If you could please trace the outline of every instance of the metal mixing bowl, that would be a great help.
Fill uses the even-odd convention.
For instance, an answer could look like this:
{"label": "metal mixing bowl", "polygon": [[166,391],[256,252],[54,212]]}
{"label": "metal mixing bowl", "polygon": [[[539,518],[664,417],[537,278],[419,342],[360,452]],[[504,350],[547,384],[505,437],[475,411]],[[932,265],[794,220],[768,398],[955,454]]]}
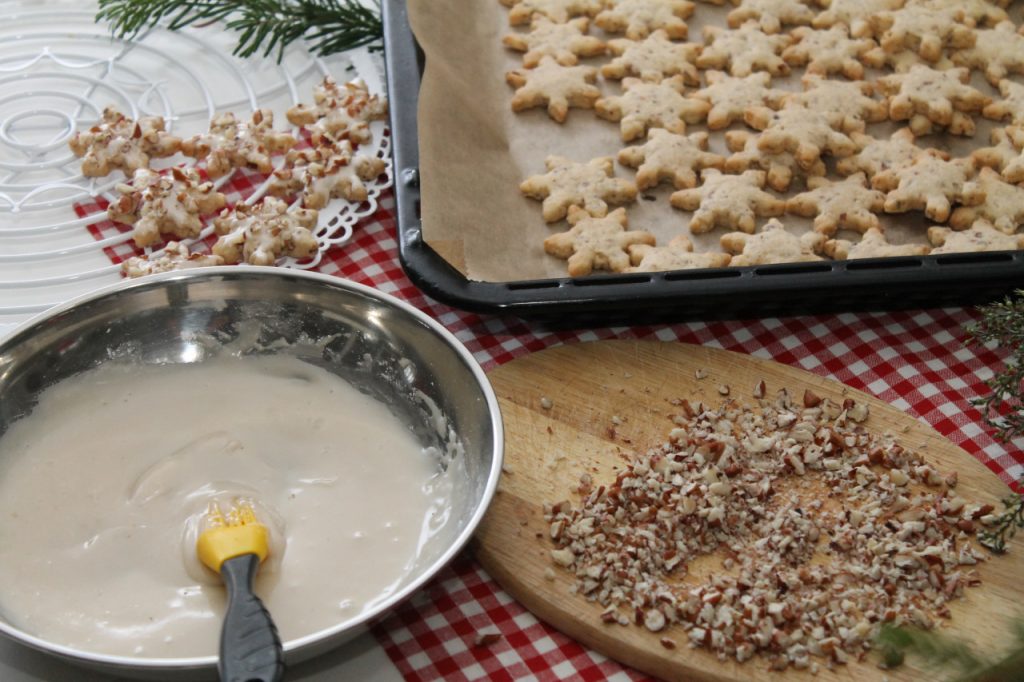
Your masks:
{"label": "metal mixing bowl", "polygon": [[[0,343],[0,439],[12,422],[30,412],[41,392],[57,382],[110,361],[167,364],[202,362],[221,353],[286,353],[328,369],[383,402],[411,428],[423,445],[445,450],[452,438],[460,441],[468,479],[464,502],[451,510],[456,531],[448,535],[453,539],[430,558],[402,589],[367,612],[310,635],[284,643],[286,659],[291,665],[338,645],[358,633],[365,622],[401,602],[430,579],[465,545],[482,517],[496,489],[503,455],[502,424],[496,398],[483,372],[460,342],[435,321],[407,304],[373,289],[328,276],[282,269],[251,267],[216,267],[169,273],[125,282],[67,303],[29,322]],[[155,659],[95,654],[46,641],[7,623],[0,610],[0,631],[24,644],[81,664],[116,674],[149,679],[199,679],[214,674],[215,657]]]}

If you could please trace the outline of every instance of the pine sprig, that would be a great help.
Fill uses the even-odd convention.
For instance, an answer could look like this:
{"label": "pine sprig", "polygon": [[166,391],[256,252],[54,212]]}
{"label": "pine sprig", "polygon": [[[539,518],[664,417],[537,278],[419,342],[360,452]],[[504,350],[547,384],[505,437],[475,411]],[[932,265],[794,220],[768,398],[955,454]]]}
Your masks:
{"label": "pine sprig", "polygon": [[934,632],[904,627],[883,626],[875,640],[875,644],[881,654],[883,666],[887,668],[899,667],[907,655],[914,655],[932,669],[945,671],[949,679],[958,682],[1020,682],[1024,677],[1024,619],[1018,618],[1010,623],[1009,629],[1013,635],[1013,642],[1008,650],[994,660],[981,657],[962,641]]}
{"label": "pine sprig", "polygon": [[996,437],[1006,442],[1015,437],[1024,435],[1024,290],[1019,290],[1001,302],[995,302],[979,308],[983,316],[978,324],[968,328],[972,342],[993,343],[1010,351],[1010,356],[1007,360],[1005,369],[986,382],[991,390],[990,394],[974,400],[973,403],[981,408],[985,422],[996,430]]}
{"label": "pine sprig", "polygon": [[116,37],[128,39],[138,36],[142,31],[163,21],[168,29],[177,30],[190,25],[224,21],[228,29],[240,34],[234,54],[243,58],[259,53],[266,58],[276,52],[278,63],[282,59],[286,46],[304,37],[313,53],[323,56],[366,45],[379,49],[382,33],[379,0],[374,0],[371,8],[356,0],[100,0],[97,21],[109,22]]}
{"label": "pine sprig", "polygon": [[[1012,494],[1003,499],[1004,509],[1003,513],[996,517],[996,521],[987,528],[978,533],[979,542],[994,553],[1001,554],[1006,551],[1006,542],[1016,535],[1017,530],[1024,527],[1024,492]],[[1017,484],[1024,491],[1024,478]]]}

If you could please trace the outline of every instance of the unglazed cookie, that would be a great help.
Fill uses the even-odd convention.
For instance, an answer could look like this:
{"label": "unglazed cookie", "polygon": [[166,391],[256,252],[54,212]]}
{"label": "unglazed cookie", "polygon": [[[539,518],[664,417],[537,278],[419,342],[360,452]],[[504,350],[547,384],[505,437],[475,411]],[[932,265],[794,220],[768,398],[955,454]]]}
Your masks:
{"label": "unglazed cookie", "polygon": [[628,249],[632,266],[625,271],[629,272],[654,272],[676,270],[725,267],[730,263],[731,255],[724,253],[693,253],[693,243],[684,235],[678,235],[671,240],[667,246],[660,247],[643,244],[631,245]]}
{"label": "unglazed cookie", "polygon": [[772,264],[820,261],[824,259],[816,254],[824,245],[826,238],[823,234],[816,232],[808,232],[798,237],[788,232],[781,222],[773,218],[766,223],[756,235],[743,232],[733,232],[723,235],[720,239],[721,247],[734,255],[729,266],[748,266]]}
{"label": "unglazed cookie", "polygon": [[214,228],[219,237],[211,251],[229,265],[242,262],[254,265],[273,265],[280,257],[287,256],[302,260],[309,257],[317,250],[319,245],[312,231],[317,226],[318,214],[316,210],[306,209],[289,210],[285,202],[270,196],[255,205],[238,204],[232,209],[225,209],[214,221]]}
{"label": "unglazed cookie", "polygon": [[565,122],[570,107],[591,109],[602,94],[595,84],[598,72],[596,68],[588,66],[562,66],[552,57],[544,56],[536,68],[511,71],[506,74],[506,81],[512,86],[517,88],[511,101],[512,110],[517,112],[536,107],[546,106],[549,117],[560,123]]}
{"label": "unglazed cookie", "polygon": [[321,209],[334,197],[356,202],[365,201],[368,197],[368,190],[364,183],[375,179],[386,170],[386,163],[383,159],[354,152],[350,142],[344,140],[336,144],[323,144],[314,148],[289,152],[287,166],[274,172],[267,192],[275,196],[289,196],[301,191],[304,208]]}
{"label": "unglazed cookie", "polygon": [[1024,188],[1005,182],[997,172],[989,168],[982,168],[972,185],[984,195],[984,200],[974,206],[962,206],[955,209],[950,218],[950,226],[959,230],[969,228],[977,219],[983,219],[991,224],[998,230],[1007,234],[1014,234],[1020,225],[1024,224]]}
{"label": "unglazed cookie", "polygon": [[1007,234],[997,229],[985,220],[978,220],[969,229],[962,231],[955,231],[948,228],[935,226],[928,229],[927,235],[929,240],[935,248],[931,249],[931,255],[941,255],[955,253],[974,252],[1003,251],[1024,249],[1024,234],[1018,235]]}
{"label": "unglazed cookie", "polygon": [[730,27],[736,28],[751,20],[756,21],[762,30],[766,33],[778,33],[784,24],[789,25],[809,25],[816,13],[805,3],[800,0],[740,0],[739,6],[728,14],[727,22]]}
{"label": "unglazed cookie", "polygon": [[[893,170],[913,164],[924,150],[916,145],[913,133],[908,128],[902,128],[894,132],[887,140],[861,134],[853,133],[853,139],[859,150],[855,155],[837,161],[836,168],[841,175],[850,175],[863,171],[870,180],[873,188],[885,191],[894,190],[898,183],[898,178],[893,174]],[[948,160],[948,155],[933,149],[931,153]]]}
{"label": "unglazed cookie", "polygon": [[698,188],[680,190],[671,195],[670,202],[674,207],[695,212],[689,223],[690,231],[695,234],[707,232],[718,226],[752,233],[755,228],[755,217],[776,216],[785,212],[785,202],[762,190],[767,179],[763,171],[750,170],[738,175],[726,175],[715,169],[707,169],[702,172],[703,184]]}
{"label": "unglazed cookie", "polygon": [[729,30],[713,26],[706,26],[703,31],[705,46],[697,60],[697,67],[704,69],[714,69],[727,70],[732,76],[743,77],[749,75],[755,71],[766,71],[774,75],[784,75],[789,73],[789,68],[780,55],[783,50],[793,42],[789,35],[770,35],[763,32],[757,23],[750,21],[735,29]]}
{"label": "unglazed cookie", "polygon": [[1024,182],[1024,127],[1018,126],[1009,126],[1005,128],[993,128],[990,134],[990,140],[992,146],[975,150],[970,157],[976,165],[992,168],[1000,172],[1004,180],[1015,184]]}
{"label": "unglazed cookie", "polygon": [[211,121],[208,133],[197,135],[181,143],[181,152],[187,156],[206,161],[207,175],[212,179],[223,177],[236,168],[250,168],[265,174],[273,170],[271,155],[289,150],[297,143],[290,133],[273,130],[273,112],[269,109],[257,109],[249,122],[239,121],[231,112],[215,116]]}
{"label": "unglazed cookie", "polygon": [[632,40],[641,40],[655,30],[664,30],[671,39],[687,39],[688,27],[684,20],[693,14],[694,4],[686,0],[610,0],[607,7],[597,15],[595,23],[608,33],[625,33],[626,37]]}
{"label": "unglazed cookie", "polygon": [[848,136],[833,129],[826,115],[801,107],[793,107],[775,111],[765,108],[755,108],[748,111],[744,118],[750,127],[763,131],[758,140],[758,148],[765,152],[776,153],[791,152],[803,168],[809,168],[818,162],[823,154],[828,153],[838,157],[851,156],[856,150],[856,146]]}
{"label": "unglazed cookie", "polygon": [[871,84],[863,81],[847,82],[831,80],[809,73],[802,78],[804,92],[787,94],[782,101],[783,107],[798,106],[803,107],[824,115],[832,127],[848,134],[854,132],[863,132],[867,123],[879,122],[888,119],[888,110],[887,103],[872,98],[873,89]]}
{"label": "unglazed cookie", "polygon": [[885,200],[885,193],[866,187],[866,179],[863,173],[858,173],[838,182],[830,182],[822,178],[813,178],[808,181],[809,191],[796,195],[786,202],[787,212],[806,217],[814,217],[813,229],[829,236],[834,234],[839,229],[850,229],[863,233],[871,229],[881,228],[876,212],[882,211]]}
{"label": "unglazed cookie", "polygon": [[164,118],[156,116],[142,117],[137,122],[111,107],[103,109],[101,122],[86,131],[78,132],[69,141],[69,147],[76,156],[82,158],[81,170],[84,177],[104,177],[114,170],[122,170],[129,176],[138,169],[148,168],[150,159],[172,156],[180,150],[181,139],[166,132]]}
{"label": "unglazed cookie", "polygon": [[758,106],[768,106],[776,108],[786,92],[769,88],[772,76],[766,72],[756,72],[744,77],[733,77],[723,72],[711,70],[705,73],[707,86],[688,95],[707,102],[710,106],[707,116],[707,124],[710,130],[725,128],[736,120],[741,120],[745,111],[750,108]]}
{"label": "unglazed cookie", "polygon": [[838,25],[844,25],[848,27],[852,36],[860,38],[873,36],[873,29],[870,22],[872,16],[884,12],[898,9],[903,6],[905,0],[826,0],[820,3],[826,8],[812,19],[812,26],[819,29],[828,28]]}
{"label": "unglazed cookie", "polygon": [[611,157],[596,158],[584,163],[578,163],[561,156],[550,156],[545,160],[548,173],[529,177],[519,187],[524,195],[543,201],[542,211],[545,222],[555,222],[565,217],[570,207],[581,207],[594,217],[604,217],[608,211],[608,203],[620,204],[634,201],[637,194],[636,185],[631,181],[613,177],[613,161]]}
{"label": "unglazed cookie", "polygon": [[894,121],[909,120],[911,129],[915,135],[925,135],[933,131],[933,124],[943,127],[952,134],[973,136],[975,125],[969,114],[980,111],[991,102],[990,98],[968,84],[969,70],[965,68],[943,71],[937,71],[925,65],[917,65],[904,74],[892,74],[878,79],[878,84],[882,92],[889,95],[889,114]]}
{"label": "unglazed cookie", "polygon": [[621,138],[627,142],[643,136],[649,128],[661,127],[672,132],[685,133],[687,123],[696,123],[704,120],[710,107],[707,103],[701,100],[686,98],[682,94],[685,90],[682,76],[675,76],[657,83],[650,83],[632,78],[623,79],[623,95],[602,98],[594,104],[597,115],[608,120],[620,122]]}
{"label": "unglazed cookie", "polygon": [[960,49],[972,47],[977,39],[973,29],[964,24],[964,14],[962,10],[954,8],[944,10],[918,6],[906,6],[898,10],[881,12],[870,17],[869,23],[883,50],[891,54],[910,50],[929,62],[939,61],[945,47]]}
{"label": "unglazed cookie", "polygon": [[955,64],[982,71],[993,86],[998,86],[1000,81],[1010,74],[1024,74],[1024,27],[1019,28],[1011,21],[1005,21],[990,29],[977,29],[977,41],[974,46],[954,52],[951,59]]}
{"label": "unglazed cookie", "polygon": [[1009,18],[1004,8],[1009,5],[1009,0],[996,0],[992,2],[988,0],[907,0],[906,5],[910,7],[918,6],[944,12],[951,10],[960,13],[965,24],[972,27],[979,26],[993,26]]}
{"label": "unglazed cookie", "polygon": [[509,23],[514,26],[530,23],[533,18],[539,15],[547,18],[557,23],[565,23],[571,18],[577,16],[594,16],[604,7],[604,0],[499,0],[504,5],[510,8],[509,17]]}
{"label": "unglazed cookie", "polygon": [[855,243],[847,240],[837,239],[830,239],[823,245],[823,252],[833,259],[840,260],[868,258],[918,256],[927,255],[930,250],[929,246],[914,244],[895,245],[889,244],[883,232],[877,228],[871,228],[863,234],[860,241]]}
{"label": "unglazed cookie", "polygon": [[387,117],[387,100],[378,96],[370,94],[365,83],[358,79],[340,86],[328,75],[322,83],[314,88],[314,105],[299,104],[288,109],[286,116],[290,123],[309,127],[314,144],[349,140],[357,144],[366,144],[373,138],[369,123]]}
{"label": "unglazed cookie", "polygon": [[1024,125],[1024,86],[1008,79],[1002,79],[999,84],[999,89],[1004,99],[987,105],[983,110],[983,115],[987,118],[995,120],[1008,120],[1014,125]]}
{"label": "unglazed cookie", "polygon": [[131,257],[121,263],[121,270],[128,278],[138,278],[146,275],[191,268],[224,265],[224,261],[221,257],[209,254],[190,253],[189,247],[184,244],[174,241],[168,241],[159,255],[155,254]]}
{"label": "unglazed cookie", "polygon": [[965,160],[947,161],[928,150],[921,154],[913,164],[893,169],[892,173],[897,182],[897,187],[887,194],[884,210],[889,213],[898,213],[914,210],[924,210],[926,216],[938,222],[944,222],[949,218],[953,202],[969,206],[979,204],[985,198],[983,193],[969,181],[971,170],[970,163]]}
{"label": "unglazed cookie", "polygon": [[225,205],[225,196],[215,190],[211,182],[203,182],[195,169],[184,169],[175,166],[165,175],[143,168],[135,170],[130,183],[120,183],[115,187],[121,196],[108,206],[108,216],[111,220],[134,226],[132,237],[138,247],[147,247],[159,241],[161,235],[171,235],[179,239],[188,239],[198,237],[202,229],[200,216],[215,212]]}
{"label": "unglazed cookie", "polygon": [[655,236],[645,231],[630,231],[626,229],[628,222],[625,209],[619,208],[604,217],[594,217],[582,209],[575,206],[569,208],[568,221],[573,227],[568,231],[550,236],[544,242],[545,253],[568,261],[568,274],[573,277],[585,276],[596,270],[619,272],[626,270],[631,263],[627,248],[637,244],[655,245]]}
{"label": "unglazed cookie", "polygon": [[726,159],[724,168],[726,172],[735,174],[751,169],[761,169],[767,172],[767,186],[779,192],[787,192],[795,178],[811,178],[826,175],[826,165],[820,160],[804,169],[790,152],[768,153],[758,148],[758,136],[744,130],[736,130],[725,133],[726,144],[733,154]]}
{"label": "unglazed cookie", "polygon": [[618,160],[621,164],[638,169],[636,177],[637,186],[640,190],[656,186],[662,181],[670,181],[678,189],[691,188],[697,185],[697,172],[707,168],[721,169],[725,160],[722,156],[708,152],[708,133],[700,132],[688,136],[676,134],[659,128],[649,130],[647,142],[640,146],[627,147],[619,152]]}
{"label": "unglazed cookie", "polygon": [[850,38],[847,28],[842,24],[826,30],[817,30],[804,26],[793,29],[790,34],[799,41],[783,50],[782,57],[790,66],[806,66],[807,73],[825,76],[838,73],[850,79],[857,80],[864,76],[864,65],[860,60],[876,46],[873,40]]}
{"label": "unglazed cookie", "polygon": [[687,84],[696,85],[701,82],[695,64],[696,58],[700,51],[700,45],[692,43],[676,43],[671,41],[664,30],[659,29],[641,41],[618,39],[609,41],[608,46],[612,53],[617,55],[612,61],[601,68],[601,73],[605,78],[618,80],[628,76],[635,76],[647,81],[657,82],[671,76],[680,75]]}
{"label": "unglazed cookie", "polygon": [[526,68],[535,68],[545,56],[551,57],[564,66],[577,65],[579,57],[592,57],[606,54],[606,44],[596,37],[587,35],[589,20],[584,17],[573,19],[565,23],[556,23],[541,14],[533,18],[529,33],[510,33],[503,38],[503,44],[511,49],[524,53],[523,63]]}

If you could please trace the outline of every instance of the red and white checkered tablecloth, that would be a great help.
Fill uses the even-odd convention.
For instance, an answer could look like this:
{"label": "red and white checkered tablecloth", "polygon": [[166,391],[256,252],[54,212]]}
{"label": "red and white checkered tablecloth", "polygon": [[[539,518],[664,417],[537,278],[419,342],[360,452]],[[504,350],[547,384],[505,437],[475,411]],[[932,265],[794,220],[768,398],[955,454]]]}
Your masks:
{"label": "red and white checkered tablecloth", "polygon": [[[396,296],[429,313],[454,333],[486,370],[536,350],[560,344],[614,338],[675,340],[747,353],[811,371],[872,394],[918,418],[979,459],[1008,483],[1024,475],[1024,442],[999,443],[987,432],[970,400],[986,392],[984,381],[1002,366],[1005,355],[981,346],[964,346],[964,325],[977,319],[974,310],[942,309],[885,313],[834,314],[789,318],[551,331],[517,319],[492,317],[459,311],[428,298],[412,285],[399,266],[391,192],[382,197],[379,210],[358,227],[353,241],[328,253],[318,270],[365,284]],[[464,554],[403,606],[372,626],[375,636],[407,680],[638,680],[647,678],[585,648],[537,620],[502,590],[471,557]],[[479,631],[497,631],[501,636],[493,645],[476,646]],[[97,238],[109,236],[119,229],[109,222],[89,227]],[[131,253],[130,245],[107,251],[115,263]],[[80,215],[94,212],[97,206],[79,206]]]}

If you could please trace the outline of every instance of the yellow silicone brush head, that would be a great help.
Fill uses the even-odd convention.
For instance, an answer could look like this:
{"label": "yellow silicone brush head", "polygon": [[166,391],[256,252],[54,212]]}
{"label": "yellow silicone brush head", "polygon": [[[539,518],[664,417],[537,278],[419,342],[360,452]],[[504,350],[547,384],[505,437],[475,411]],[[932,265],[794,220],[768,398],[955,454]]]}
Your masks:
{"label": "yellow silicone brush head", "polygon": [[219,504],[211,503],[203,520],[202,528],[197,543],[197,554],[202,563],[219,574],[222,563],[232,558],[247,554],[255,554],[262,563],[268,554],[269,534],[266,526],[259,522],[252,504],[243,500],[236,500],[226,514],[221,509]]}

